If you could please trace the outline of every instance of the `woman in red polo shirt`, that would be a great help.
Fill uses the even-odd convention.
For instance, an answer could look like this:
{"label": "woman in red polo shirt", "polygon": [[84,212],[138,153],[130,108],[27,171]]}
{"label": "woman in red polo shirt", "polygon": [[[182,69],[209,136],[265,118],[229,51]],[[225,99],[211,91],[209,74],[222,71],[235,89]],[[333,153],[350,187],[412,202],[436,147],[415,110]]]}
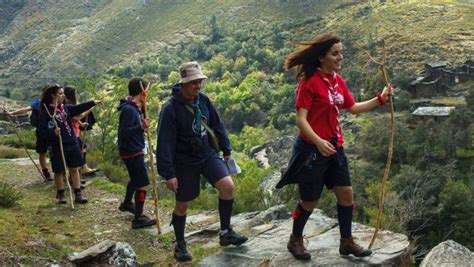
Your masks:
{"label": "woman in red polo shirt", "polygon": [[293,229],[287,247],[296,259],[309,260],[311,255],[304,246],[302,233],[307,220],[315,207],[321,195],[324,184],[329,189],[333,189],[337,199],[337,211],[341,237],[339,251],[342,256],[352,254],[357,257],[364,257],[370,255],[371,251],[360,246],[354,242],[351,231],[353,204],[353,193],[347,159],[344,153],[343,146],[344,139],[339,120],[341,110],[345,109],[354,114],[371,110],[380,105],[384,105],[388,98],[394,92],[392,86],[386,87],[372,99],[360,103],[356,103],[341,76],[335,72],[341,67],[343,46],[339,37],[324,32],[307,41],[293,42],[303,47],[288,56],[285,62],[285,66],[288,71],[296,66],[297,76],[300,80],[296,93],[296,119],[300,133],[293,147],[293,153],[287,170],[276,188],[280,188],[287,184],[297,183],[301,200],[293,214]]}

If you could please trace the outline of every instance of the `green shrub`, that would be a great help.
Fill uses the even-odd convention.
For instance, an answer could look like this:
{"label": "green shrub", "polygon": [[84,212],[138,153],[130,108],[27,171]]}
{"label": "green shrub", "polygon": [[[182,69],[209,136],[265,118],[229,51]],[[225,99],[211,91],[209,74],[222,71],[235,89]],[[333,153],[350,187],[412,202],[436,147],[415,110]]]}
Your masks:
{"label": "green shrub", "polygon": [[18,201],[23,197],[21,193],[22,192],[17,191],[14,187],[6,183],[2,182],[0,182],[0,206],[3,207],[7,208],[12,207],[18,204]]}
{"label": "green shrub", "polygon": [[16,158],[27,157],[27,155],[24,149],[16,148],[13,147],[0,145],[0,158],[10,158],[8,159]]}
{"label": "green shrub", "polygon": [[112,182],[121,184],[125,185],[128,181],[129,177],[128,178],[128,173],[124,165],[122,164],[118,165],[110,162],[104,161],[99,166],[99,167],[107,178]]}
{"label": "green shrub", "polygon": [[[36,141],[36,139],[35,130],[20,130],[22,129],[18,130],[20,136],[24,144],[29,149],[35,149]],[[23,148],[23,144],[22,143],[19,139],[16,134],[13,134],[6,136],[3,140],[2,144],[18,148]]]}

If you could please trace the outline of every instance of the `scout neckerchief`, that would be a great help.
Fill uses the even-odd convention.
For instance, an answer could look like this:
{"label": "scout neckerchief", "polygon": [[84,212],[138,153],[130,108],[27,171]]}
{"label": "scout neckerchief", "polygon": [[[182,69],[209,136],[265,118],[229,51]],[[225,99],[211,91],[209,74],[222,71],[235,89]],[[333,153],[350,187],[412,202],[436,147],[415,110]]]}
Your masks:
{"label": "scout neckerchief", "polygon": [[[68,123],[67,122],[67,115],[65,111],[64,106],[62,103],[57,109],[57,113],[56,114],[60,116],[60,119],[57,119],[60,123],[64,125],[64,127],[67,131],[70,137],[72,134],[71,128],[70,128]],[[54,109],[55,107],[55,105],[51,104],[50,103],[50,107]]]}
{"label": "scout neckerchief", "polygon": [[195,111],[196,130],[196,132],[200,137],[201,135],[201,112],[200,105],[199,107],[200,101],[199,96],[196,96],[195,99],[194,103],[189,103],[188,105],[192,107]]}
{"label": "scout neckerchief", "polygon": [[339,96],[337,89],[338,88],[337,75],[335,71],[331,74],[332,76],[332,81],[329,80],[327,75],[319,68],[318,67],[317,74],[325,83],[328,88],[328,93],[330,104],[335,108],[336,112],[336,118],[337,124],[335,128],[336,128],[337,139],[338,141],[340,137],[342,132],[340,126],[339,118],[340,112],[337,101],[338,101],[338,94]]}

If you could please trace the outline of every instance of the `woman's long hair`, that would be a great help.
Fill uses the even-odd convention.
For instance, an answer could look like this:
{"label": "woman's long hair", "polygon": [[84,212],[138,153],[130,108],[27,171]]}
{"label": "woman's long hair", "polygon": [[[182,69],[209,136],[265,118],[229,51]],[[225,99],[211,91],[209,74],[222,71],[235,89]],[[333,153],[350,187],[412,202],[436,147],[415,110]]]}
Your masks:
{"label": "woman's long hair", "polygon": [[44,88],[43,89],[42,98],[40,107],[40,111],[44,111],[44,108],[43,103],[47,105],[52,104],[53,102],[53,95],[57,94],[61,87],[57,85],[49,85]]}
{"label": "woman's long hair", "polygon": [[64,87],[64,91],[65,99],[66,104],[70,104],[77,105],[76,91],[75,88],[69,86],[65,86],[67,87]]}
{"label": "woman's long hair", "polygon": [[302,41],[291,41],[291,43],[303,46],[303,47],[295,51],[288,56],[285,61],[285,66],[286,70],[289,70],[296,66],[297,70],[296,78],[300,78],[304,75],[305,77],[309,77],[315,73],[316,69],[320,67],[321,65],[319,58],[324,57],[333,45],[337,43],[341,42],[341,40],[338,36],[328,33],[323,33],[318,35],[317,35],[310,40]]}

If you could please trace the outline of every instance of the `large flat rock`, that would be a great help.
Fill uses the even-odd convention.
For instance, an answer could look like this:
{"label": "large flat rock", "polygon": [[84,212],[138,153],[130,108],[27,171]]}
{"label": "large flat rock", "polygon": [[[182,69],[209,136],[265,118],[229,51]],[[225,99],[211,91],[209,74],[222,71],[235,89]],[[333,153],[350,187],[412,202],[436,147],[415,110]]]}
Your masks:
{"label": "large flat rock", "polygon": [[[305,238],[306,246],[312,255],[312,260],[307,262],[296,260],[288,251],[286,247],[292,228],[292,222],[289,211],[283,216],[284,206],[277,206],[267,211],[243,215],[237,220],[232,219],[234,227],[249,236],[249,241],[239,247],[222,248],[218,253],[202,260],[198,265],[203,266],[332,266],[364,266],[377,265],[381,266],[408,265],[410,254],[410,246],[407,236],[387,231],[380,231],[377,240],[372,249],[374,253],[370,257],[360,258],[340,256],[338,251],[339,247],[339,230],[336,220],[323,215],[320,210],[315,210],[311,216],[305,228]],[[361,245],[367,246],[369,242],[374,229],[354,222],[353,227],[353,234]],[[201,233],[218,231],[215,224],[189,236],[197,237]],[[280,214],[277,216],[270,215],[276,213]]]}

